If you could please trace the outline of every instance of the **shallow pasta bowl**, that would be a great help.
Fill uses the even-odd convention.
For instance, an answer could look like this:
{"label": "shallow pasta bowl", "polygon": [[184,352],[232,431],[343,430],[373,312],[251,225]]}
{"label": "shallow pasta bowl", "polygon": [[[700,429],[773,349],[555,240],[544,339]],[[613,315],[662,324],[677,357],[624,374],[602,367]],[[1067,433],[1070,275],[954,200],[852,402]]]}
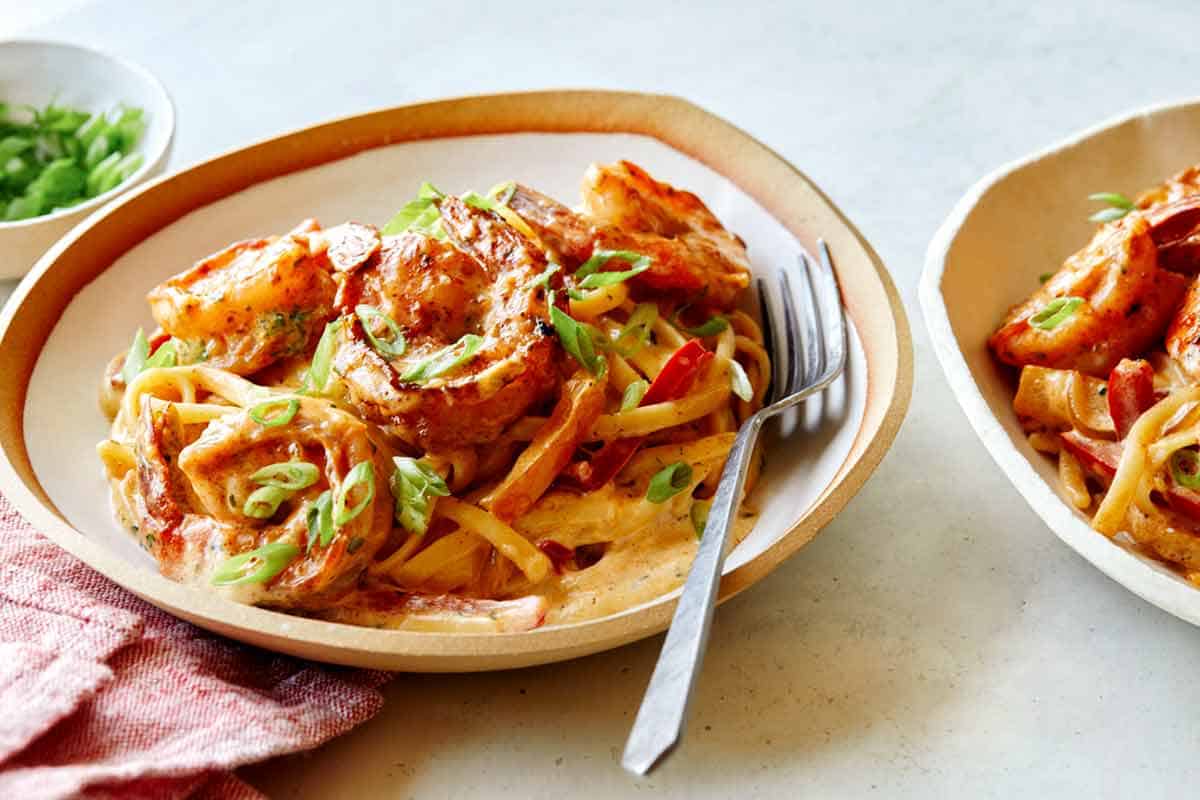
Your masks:
{"label": "shallow pasta bowl", "polygon": [[992,361],[985,341],[1012,305],[1025,298],[1037,287],[1039,274],[1056,270],[1064,258],[1086,244],[1095,228],[1086,218],[1098,208],[1087,195],[1105,190],[1133,195],[1196,162],[1200,153],[1200,100],[1142,110],[1101,125],[999,170],[978,182],[960,201],[929,245],[920,292],[921,304],[934,347],[952,389],[981,440],[1021,494],[1056,535],[1109,576],[1149,602],[1185,620],[1200,625],[1200,590],[1160,563],[1111,540],[1090,528],[1088,517],[1071,506],[1059,486],[1055,463],[1031,449],[1012,409],[1013,382]]}
{"label": "shallow pasta bowl", "polygon": [[572,202],[588,162],[630,158],[663,179],[698,192],[724,221],[747,240],[752,260],[762,269],[796,256],[798,242],[810,248],[822,236],[834,251],[853,333],[848,377],[768,451],[769,465],[753,498],[762,511],[757,525],[729,558],[721,590],[726,599],[752,584],[810,540],[857,491],[891,444],[907,406],[911,385],[911,344],[897,294],[874,252],[816,187],[777,155],[723,121],[677,98],[606,92],[544,92],[465,98],[383,110],[307,128],[236,150],[142,187],[59,242],[22,283],[0,320],[0,442],[0,490],[39,530],[101,572],[149,601],[210,630],[275,650],[331,662],[413,671],[472,671],[543,663],[607,649],[663,630],[671,617],[675,594],[599,620],[510,634],[461,634],[384,631],[311,620],[228,602],[213,593],[169,582],[110,516],[106,488],[93,448],[108,430],[94,398],[102,368],[111,355],[127,345],[132,330],[151,324],[143,297],[151,286],[232,240],[285,230],[309,215],[331,224],[347,219],[382,222],[426,179],[455,193],[515,178]]}

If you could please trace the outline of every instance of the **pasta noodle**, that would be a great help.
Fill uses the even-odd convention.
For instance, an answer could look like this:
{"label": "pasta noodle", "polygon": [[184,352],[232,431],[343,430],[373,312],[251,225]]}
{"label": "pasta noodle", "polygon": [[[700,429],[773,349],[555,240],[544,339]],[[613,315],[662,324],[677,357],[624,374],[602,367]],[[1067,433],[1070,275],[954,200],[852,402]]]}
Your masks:
{"label": "pasta noodle", "polygon": [[[735,306],[749,279],[744,247],[695,197],[659,184],[634,165],[592,166],[638,200],[615,221],[576,213],[517,183],[461,198],[426,189],[386,230],[351,222],[326,230],[310,219],[287,234],[235,243],[154,289],[148,296],[159,330],[136,335],[132,348],[109,363],[100,396],[113,425],[96,450],[110,481],[116,513],[170,578],[207,587],[234,600],[327,619],[410,630],[501,632],[586,619],[636,605],[677,586],[697,545],[691,507],[712,494],[740,422],[761,407],[772,371],[757,322]],[[651,208],[709,242],[697,250],[637,226]],[[735,370],[744,371],[751,386],[749,401],[734,393]],[[738,520],[737,536],[744,535],[754,516]]]}

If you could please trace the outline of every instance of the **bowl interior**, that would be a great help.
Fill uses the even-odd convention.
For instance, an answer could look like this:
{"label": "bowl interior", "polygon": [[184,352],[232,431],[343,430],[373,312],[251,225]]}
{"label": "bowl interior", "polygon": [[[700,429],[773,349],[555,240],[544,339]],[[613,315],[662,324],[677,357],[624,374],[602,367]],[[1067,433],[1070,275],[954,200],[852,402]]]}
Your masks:
{"label": "bowl interior", "polygon": [[1200,104],[1187,104],[1138,114],[1088,132],[986,178],[964,198],[931,244],[922,289],[922,301],[935,348],[959,401],[989,450],[1027,500],[1060,537],[1111,576],[1158,606],[1200,625],[1200,593],[1178,574],[1090,529],[1087,516],[1071,507],[1061,490],[1054,462],[1030,448],[1011,406],[1015,385],[1011,375],[994,364],[985,342],[1010,307],[1026,298],[1038,285],[1038,275],[1057,270],[1064,258],[1085,245],[1096,227],[1086,219],[1098,206],[1087,195],[1106,190],[1131,196],[1194,163],[1200,150]]}
{"label": "bowl interior", "polygon": [[16,40],[0,43],[0,100],[12,105],[25,104],[41,107],[52,101],[94,112],[108,112],[122,104],[144,109],[147,127],[136,149],[143,154],[143,164],[130,179],[112,190],[75,207],[27,220],[0,223],[0,230],[31,226],[68,216],[79,216],[133,185],[154,169],[170,143],[174,124],[173,106],[161,84],[141,68],[90,49],[64,43]]}
{"label": "bowl interior", "polygon": [[[697,192],[727,226],[745,239],[755,268],[762,274],[798,254],[795,238],[771,215],[723,175],[655,139],[638,135],[606,133],[517,133],[427,140],[379,148],[262,183],[194,211],[136,245],[71,301],[47,340],[34,369],[24,409],[25,441],[36,476],[55,505],[74,527],[142,570],[154,570],[153,562],[111,518],[107,487],[93,449],[108,430],[96,401],[101,371],[113,354],[128,346],[137,327],[153,328],[144,297],[151,286],[233,240],[285,231],[310,215],[329,225],[349,219],[382,225],[428,179],[444,191],[484,190],[499,182],[516,178],[574,205],[584,169],[591,161],[634,160],[659,178]],[[790,530],[824,492],[845,461],[863,419],[868,386],[865,355],[852,325],[850,359],[846,377],[820,400],[773,430],[764,478],[751,499],[762,511],[755,529],[731,555],[725,567],[730,572],[760,554]]]}

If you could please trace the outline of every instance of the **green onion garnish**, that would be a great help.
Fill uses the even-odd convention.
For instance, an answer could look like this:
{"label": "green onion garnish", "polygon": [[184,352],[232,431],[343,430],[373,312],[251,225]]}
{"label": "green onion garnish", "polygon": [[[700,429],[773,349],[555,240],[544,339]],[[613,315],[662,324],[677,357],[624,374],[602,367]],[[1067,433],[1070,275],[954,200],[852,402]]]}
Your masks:
{"label": "green onion garnish", "polygon": [[[373,464],[369,461],[364,461],[357,464],[349,473],[336,492],[332,505],[333,513],[332,521],[335,527],[341,528],[361,514],[375,497],[375,480]],[[350,496],[360,486],[364,486],[365,490],[360,500],[353,507],[349,506]]]}
{"label": "green onion garnish", "polygon": [[279,397],[261,403],[251,408],[248,413],[252,420],[265,427],[275,427],[287,424],[294,418],[299,408],[299,400],[294,397]]}
{"label": "green onion garnish", "polygon": [[741,364],[735,359],[730,358],[730,368],[731,388],[734,394],[742,400],[749,403],[753,397],[753,388],[745,371]]}
{"label": "green onion garnish", "polygon": [[546,269],[536,278],[529,283],[525,288],[531,291],[539,287],[549,288],[549,282],[555,273],[561,270],[561,266],[551,262]]}
{"label": "green onion garnish", "polygon": [[[363,304],[356,306],[355,313],[361,324],[364,332],[374,349],[386,358],[395,358],[404,354],[406,347],[406,341],[400,326],[390,317],[375,307]],[[376,336],[371,330],[371,322],[376,319],[381,320],[388,330],[389,338],[383,339]]]}
{"label": "green onion garnish", "polygon": [[625,273],[612,273],[616,275],[625,275],[619,279],[609,282],[614,283],[619,282],[642,272],[649,268],[651,261],[647,256],[635,252],[623,250],[609,250],[596,248],[590,257],[575,271],[574,276],[584,281],[581,285],[585,288],[595,288],[611,284],[607,283],[600,283],[590,286],[586,285],[586,279],[596,273],[613,258],[620,258],[630,263],[633,267]]}
{"label": "green onion garnish", "polygon": [[671,464],[659,471],[650,479],[647,490],[646,498],[649,502],[659,504],[664,502],[687,488],[690,484],[692,477],[692,468],[684,462],[680,461]]}
{"label": "green onion garnish", "polygon": [[693,336],[700,338],[714,336],[721,333],[727,329],[729,325],[727,318],[721,315],[715,315],[700,325],[692,327],[685,326],[678,320],[678,312],[671,318],[676,327]]}
{"label": "green onion garnish", "polygon": [[1095,213],[1088,218],[1090,222],[1106,223],[1120,219],[1135,208],[1135,203],[1123,194],[1112,192],[1102,192],[1089,195],[1089,200],[1106,203],[1109,207]]}
{"label": "green onion garnish", "polygon": [[1186,488],[1194,490],[1200,489],[1200,454],[1191,449],[1181,449],[1172,454],[1170,461],[1170,468],[1172,477],[1176,483]]}
{"label": "green onion garnish", "polygon": [[621,412],[631,410],[637,407],[646,393],[649,387],[649,383],[644,380],[635,380],[628,385],[624,391],[620,408]]}
{"label": "green onion garnish", "polygon": [[441,239],[446,237],[440,225],[440,215],[435,201],[445,196],[442,192],[427,182],[423,182],[419,189],[417,198],[403,206],[383,228],[381,232],[384,235],[395,235],[408,231],[418,232]]}
{"label": "green onion garnish", "polygon": [[277,486],[267,485],[255,490],[246,500],[242,510],[244,515],[256,519],[268,519],[274,515],[281,504],[291,496],[292,492]]}
{"label": "green onion garnish", "polygon": [[[331,371],[333,354],[337,333],[340,327],[340,322],[336,320],[327,324],[315,348],[313,358],[303,382],[304,390],[308,393],[318,395],[325,391]],[[364,331],[366,326],[364,322]]]}
{"label": "green onion garnish", "polygon": [[659,316],[659,311],[657,305],[653,303],[642,303],[637,305],[620,332],[612,347],[619,354],[627,357],[633,355],[643,346],[649,343],[653,326]]}
{"label": "green onion garnish", "polygon": [[272,542],[246,553],[231,557],[218,566],[211,577],[211,584],[218,586],[225,586],[252,583],[265,583],[283,571],[300,554],[300,549],[291,543],[281,542]]}
{"label": "green onion garnish", "polygon": [[472,359],[483,345],[483,338],[474,334],[465,334],[453,345],[446,347],[415,365],[401,375],[401,380],[409,382],[422,383],[456,369]]}
{"label": "green onion garnish", "polygon": [[705,530],[711,506],[711,501],[707,500],[697,500],[693,502],[689,515],[697,538],[701,538]]}
{"label": "green onion garnish", "polygon": [[1038,277],[1039,283],[1043,284],[1050,280],[1053,277],[1054,273],[1049,272],[1043,273]]}
{"label": "green onion garnish", "polygon": [[127,387],[145,367],[149,352],[149,346],[143,330],[139,328],[135,335],[133,342],[122,367],[122,377]]}
{"label": "green onion garnish", "polygon": [[178,362],[178,354],[175,340],[172,339],[159,346],[157,350],[145,361],[145,368],[167,368],[176,366]]}
{"label": "green onion garnish", "polygon": [[489,189],[487,196],[495,201],[496,204],[506,206],[508,205],[516,191],[517,187],[516,183],[512,181],[508,181],[496,185]]}
{"label": "green onion garnish", "polygon": [[427,530],[432,507],[428,498],[436,496],[449,496],[450,492],[442,477],[424,460],[405,457],[394,457],[395,468],[390,478],[390,488],[395,501],[395,518],[404,529],[413,534],[423,535]]}
{"label": "green onion garnish", "polygon": [[564,349],[592,374],[596,376],[603,375],[607,366],[607,361],[596,353],[592,335],[583,325],[555,306],[550,305],[551,322]]}
{"label": "green onion garnish", "polygon": [[1029,324],[1036,328],[1043,330],[1052,330],[1071,317],[1084,302],[1083,298],[1075,297],[1058,297],[1051,301],[1038,312],[1029,318]]}
{"label": "green onion garnish", "polygon": [[493,210],[496,204],[494,200],[489,197],[483,196],[472,190],[469,190],[459,197],[464,203],[478,209],[489,211]]}
{"label": "green onion garnish", "polygon": [[[649,269],[651,265],[651,259],[646,256],[628,251],[596,250],[590,258],[575,273],[576,277],[582,277],[579,287],[583,289],[596,289],[621,283]],[[598,272],[597,270],[613,258],[622,258],[633,264],[630,270],[609,272]]]}
{"label": "green onion garnish", "polygon": [[309,507],[306,516],[308,536],[307,546],[310,551],[314,543],[319,540],[322,546],[327,546],[332,541],[334,530],[332,519],[332,506],[333,494],[331,490],[326,490],[317,497]]}
{"label": "green onion garnish", "polygon": [[316,483],[320,476],[320,472],[317,466],[309,462],[295,461],[273,463],[258,470],[250,476],[251,480],[261,485],[277,487],[285,490],[294,491],[306,488]]}
{"label": "green onion garnish", "polygon": [[132,152],[144,130],[143,112],[139,109],[118,109],[114,112],[90,114],[81,110],[52,104],[40,109],[24,106],[9,108],[0,102],[0,221],[12,221],[34,217],[74,206],[111,189],[128,178],[142,165],[142,155]]}

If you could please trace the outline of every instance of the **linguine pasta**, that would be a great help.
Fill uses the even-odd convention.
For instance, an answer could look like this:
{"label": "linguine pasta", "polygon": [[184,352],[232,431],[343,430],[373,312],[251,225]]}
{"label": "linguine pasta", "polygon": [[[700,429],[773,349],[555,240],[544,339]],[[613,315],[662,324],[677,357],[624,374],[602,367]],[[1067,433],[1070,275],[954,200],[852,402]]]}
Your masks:
{"label": "linguine pasta", "polygon": [[[509,183],[484,194],[446,195],[428,184],[382,230],[354,222],[327,229],[310,220],[287,234],[234,243],[152,290],[148,299],[159,328],[109,363],[100,396],[112,430],[96,448],[111,484],[114,510],[168,576],[249,603],[340,622],[423,631],[506,632],[599,617],[652,599],[681,585],[736,429],[762,405],[771,368],[758,323],[736,307],[749,280],[745,248],[695,196],[654,180],[634,164],[620,162],[587,170],[582,211],[573,211],[527,187]],[[736,535],[745,535],[753,515],[746,514]]]}

